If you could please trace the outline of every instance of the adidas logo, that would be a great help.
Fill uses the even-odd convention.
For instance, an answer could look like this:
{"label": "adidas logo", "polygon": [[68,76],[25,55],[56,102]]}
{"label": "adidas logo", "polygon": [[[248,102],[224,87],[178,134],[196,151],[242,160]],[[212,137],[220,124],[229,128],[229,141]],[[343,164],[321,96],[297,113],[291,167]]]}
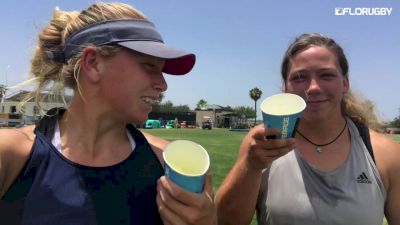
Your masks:
{"label": "adidas logo", "polygon": [[357,183],[361,183],[370,184],[372,183],[368,178],[364,172],[362,172],[357,178]]}

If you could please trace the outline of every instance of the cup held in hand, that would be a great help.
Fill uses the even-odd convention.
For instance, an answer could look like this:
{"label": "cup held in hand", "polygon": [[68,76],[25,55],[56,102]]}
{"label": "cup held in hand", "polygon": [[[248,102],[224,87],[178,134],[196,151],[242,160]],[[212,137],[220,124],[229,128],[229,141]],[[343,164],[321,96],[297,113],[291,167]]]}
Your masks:
{"label": "cup held in hand", "polygon": [[260,107],[262,112],[264,125],[267,128],[277,128],[281,129],[281,134],[275,136],[274,138],[289,138],[294,136],[296,131],[298,122],[306,106],[305,100],[299,96],[294,94],[286,93],[280,93],[269,97],[262,102]]}
{"label": "cup held in hand", "polygon": [[209,156],[206,150],[200,145],[194,142],[186,140],[177,140],[169,143],[165,148],[163,154],[165,165],[165,175],[172,181],[176,184],[185,189],[192,192],[198,193],[202,192],[205,180],[205,175],[209,168],[210,163]]}

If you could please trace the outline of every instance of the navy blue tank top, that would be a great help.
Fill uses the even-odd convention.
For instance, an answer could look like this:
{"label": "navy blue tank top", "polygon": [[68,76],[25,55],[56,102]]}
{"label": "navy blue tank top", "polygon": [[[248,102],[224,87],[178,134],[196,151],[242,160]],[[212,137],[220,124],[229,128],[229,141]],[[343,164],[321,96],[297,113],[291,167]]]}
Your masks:
{"label": "navy blue tank top", "polygon": [[132,125],[127,125],[127,128],[132,135],[136,143],[136,148],[128,158],[118,164],[106,167],[91,167],[80,165],[70,161],[61,155],[51,142],[54,131],[55,124],[64,110],[53,110],[48,113],[55,112],[55,116],[46,116],[39,122],[34,131],[36,135],[32,149],[31,155],[19,175],[0,201],[0,223],[10,225],[14,224],[31,225],[93,225],[102,224],[107,225],[128,224],[143,225],[162,224],[158,211],[156,201],[156,187],[157,181],[163,174],[163,168],[143,134]]}

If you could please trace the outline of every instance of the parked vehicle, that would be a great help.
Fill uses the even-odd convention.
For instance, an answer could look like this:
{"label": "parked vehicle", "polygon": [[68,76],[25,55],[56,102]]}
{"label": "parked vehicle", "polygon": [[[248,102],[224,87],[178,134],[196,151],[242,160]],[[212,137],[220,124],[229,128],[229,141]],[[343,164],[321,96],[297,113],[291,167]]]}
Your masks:
{"label": "parked vehicle", "polygon": [[178,128],[182,128],[181,127],[179,123],[175,124],[175,120],[168,120],[166,124],[165,128],[176,128],[174,127]]}
{"label": "parked vehicle", "polygon": [[161,121],[155,120],[150,120],[150,119],[146,121],[144,128],[147,129],[152,129],[159,128],[161,127],[160,122]]}
{"label": "parked vehicle", "polygon": [[202,129],[207,129],[211,130],[212,128],[212,124],[210,120],[209,120],[202,122]]}
{"label": "parked vehicle", "polygon": [[187,128],[187,126],[186,121],[182,121],[180,124],[181,127],[183,128]]}

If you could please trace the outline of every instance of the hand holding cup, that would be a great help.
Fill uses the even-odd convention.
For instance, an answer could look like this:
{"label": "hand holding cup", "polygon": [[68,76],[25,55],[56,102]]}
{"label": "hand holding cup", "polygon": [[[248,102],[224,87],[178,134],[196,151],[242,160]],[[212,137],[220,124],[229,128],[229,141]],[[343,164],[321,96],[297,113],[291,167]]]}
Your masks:
{"label": "hand holding cup", "polygon": [[274,134],[274,138],[280,139],[281,138],[287,138],[294,137],[297,127],[299,121],[306,106],[305,100],[299,96],[294,94],[286,93],[280,93],[269,97],[262,102],[260,107],[262,112],[264,125],[267,128],[276,128],[281,129],[281,134],[275,135]]}

